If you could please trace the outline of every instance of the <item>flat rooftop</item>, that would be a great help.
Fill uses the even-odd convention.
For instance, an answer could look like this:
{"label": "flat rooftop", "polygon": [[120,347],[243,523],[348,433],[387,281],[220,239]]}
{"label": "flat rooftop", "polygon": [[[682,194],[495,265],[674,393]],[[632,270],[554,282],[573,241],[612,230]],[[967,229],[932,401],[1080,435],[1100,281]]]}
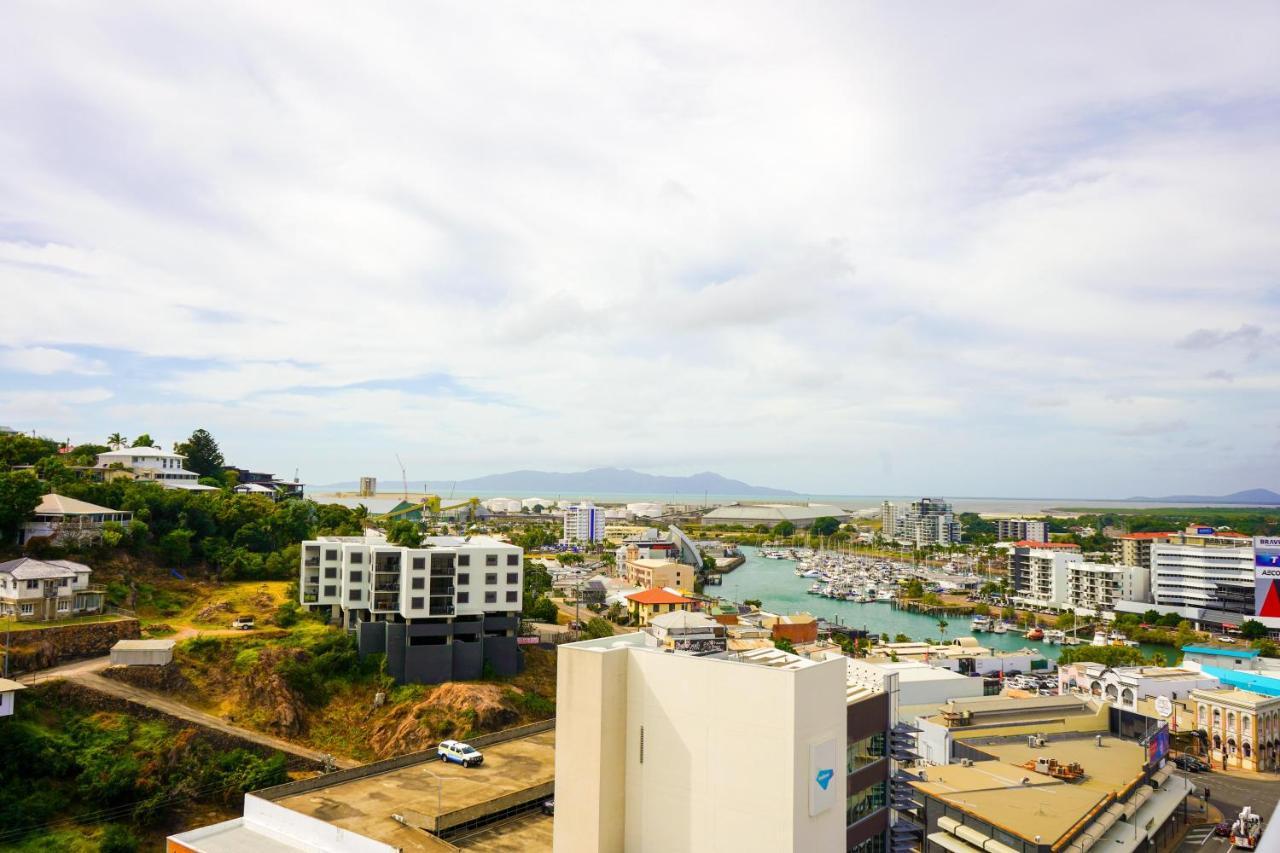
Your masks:
{"label": "flat rooftop", "polygon": [[408,851],[434,851],[442,849],[435,838],[423,830],[404,825],[391,818],[392,814],[418,814],[428,823],[514,795],[554,782],[554,730],[483,747],[484,763],[471,769],[432,760],[274,800],[275,804]]}
{"label": "flat rooftop", "polygon": [[482,853],[551,853],[553,838],[553,817],[536,812],[522,814],[510,819],[485,827],[473,834],[452,838],[449,842],[457,848]]}
{"label": "flat rooftop", "polygon": [[[1142,776],[1147,755],[1140,745],[1104,735],[1100,749],[1093,738],[1051,739],[1044,747],[1028,748],[1025,738],[995,745],[969,740],[970,745],[995,756],[995,760],[977,761],[971,768],[953,764],[928,768],[925,772],[928,781],[913,783],[918,789],[1003,830],[1028,840],[1042,835],[1043,843],[1054,844],[1085,819],[1093,820],[1113,795],[1126,790]],[[1058,780],[1020,766],[1039,757],[1053,758],[1062,763],[1079,762],[1086,775],[1082,781],[1073,783]]]}

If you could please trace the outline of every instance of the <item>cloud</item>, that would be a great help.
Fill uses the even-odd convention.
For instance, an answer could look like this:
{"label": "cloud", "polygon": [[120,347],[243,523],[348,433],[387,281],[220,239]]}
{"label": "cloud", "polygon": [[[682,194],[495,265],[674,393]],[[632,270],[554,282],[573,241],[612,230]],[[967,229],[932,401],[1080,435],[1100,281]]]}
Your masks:
{"label": "cloud", "polygon": [[1197,350],[1211,349],[1225,345],[1237,343],[1252,346],[1259,342],[1262,334],[1261,327],[1251,324],[1243,324],[1234,330],[1200,328],[1195,330],[1177,342],[1176,346],[1186,349]]}
{"label": "cloud", "polygon": [[101,360],[84,357],[67,351],[54,348],[36,346],[0,349],[0,368],[40,375],[47,375],[61,373],[70,373],[84,375],[102,375],[110,372],[107,365]]}

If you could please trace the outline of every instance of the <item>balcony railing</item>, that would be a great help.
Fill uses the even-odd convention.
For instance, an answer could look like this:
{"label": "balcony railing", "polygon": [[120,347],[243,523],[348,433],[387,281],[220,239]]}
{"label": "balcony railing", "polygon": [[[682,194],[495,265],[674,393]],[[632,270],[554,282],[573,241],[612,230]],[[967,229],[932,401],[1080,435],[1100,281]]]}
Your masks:
{"label": "balcony railing", "polygon": [[302,599],[303,603],[318,603],[318,594],[313,592],[304,592]]}
{"label": "balcony railing", "polygon": [[313,558],[306,558],[304,561],[304,568],[319,568],[320,563],[320,559],[317,557]]}
{"label": "balcony railing", "polygon": [[399,593],[401,587],[398,580],[394,582],[376,582],[374,586],[374,591],[380,593]]}
{"label": "balcony railing", "polygon": [[447,603],[442,602],[439,604],[432,603],[429,607],[428,614],[435,616],[448,616],[454,614],[454,607],[451,601]]}

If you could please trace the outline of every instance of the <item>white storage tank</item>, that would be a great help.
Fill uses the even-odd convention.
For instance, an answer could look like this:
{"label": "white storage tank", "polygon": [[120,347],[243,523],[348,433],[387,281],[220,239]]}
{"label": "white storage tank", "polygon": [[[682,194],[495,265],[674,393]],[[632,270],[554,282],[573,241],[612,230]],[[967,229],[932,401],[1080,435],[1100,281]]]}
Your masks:
{"label": "white storage tank", "polygon": [[110,650],[110,663],[114,665],[137,666],[163,666],[172,662],[175,643],[174,639],[156,639],[152,640],[120,640]]}

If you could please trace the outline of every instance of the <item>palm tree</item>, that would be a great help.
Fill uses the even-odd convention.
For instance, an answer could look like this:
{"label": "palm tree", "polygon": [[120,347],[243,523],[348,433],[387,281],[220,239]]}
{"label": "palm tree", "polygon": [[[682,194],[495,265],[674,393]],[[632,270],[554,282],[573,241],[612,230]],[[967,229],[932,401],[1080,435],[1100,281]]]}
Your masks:
{"label": "palm tree", "polygon": [[118,447],[126,444],[127,440],[123,435],[118,432],[114,432],[107,437],[106,441],[109,447]]}
{"label": "palm tree", "polygon": [[944,618],[940,618],[937,623],[942,639],[942,643],[945,643],[945,637],[946,631],[950,624]]}

